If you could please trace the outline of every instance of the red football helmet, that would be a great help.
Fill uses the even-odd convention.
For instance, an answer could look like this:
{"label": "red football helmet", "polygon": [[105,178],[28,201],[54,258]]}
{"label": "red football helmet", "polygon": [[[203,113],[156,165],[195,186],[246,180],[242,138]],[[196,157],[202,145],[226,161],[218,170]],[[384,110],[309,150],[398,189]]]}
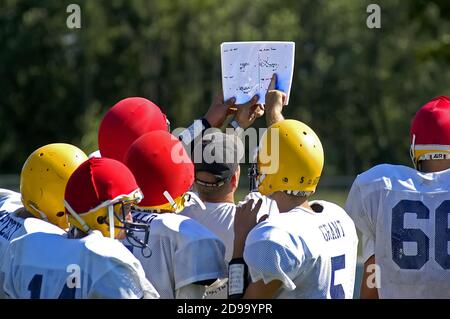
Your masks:
{"label": "red football helmet", "polygon": [[129,222],[126,219],[130,206],[139,203],[143,196],[133,175],[129,169],[122,163],[113,159],[105,158],[96,158],[95,157],[86,161],[77,168],[70,177],[65,190],[65,205],[70,224],[83,232],[87,233],[91,230],[100,230],[104,236],[109,236],[115,239],[119,234],[121,228],[126,231],[127,239],[130,235],[134,240],[134,231],[145,231],[148,239],[148,226],[147,228],[141,224]]}
{"label": "red football helmet", "polygon": [[105,115],[102,120],[99,128],[98,139],[99,149],[102,156],[112,158],[123,162],[125,154],[132,143],[139,137],[146,133],[156,130],[169,130],[169,123],[166,117],[157,105],[146,99],[141,97],[130,97],[122,100],[115,104]]}
{"label": "red football helmet", "polygon": [[421,107],[414,116],[410,130],[411,148],[411,158],[416,168],[419,161],[423,160],[438,159],[446,159],[450,158],[450,98],[446,96],[440,96],[433,99]]}
{"label": "red football helmet", "polygon": [[193,184],[194,178],[194,166],[182,144],[178,139],[168,132],[159,130],[151,132],[144,135],[137,139],[130,147],[125,157],[125,163],[133,173],[144,195],[144,199],[139,203],[139,207],[150,210],[179,212],[184,208],[185,200],[185,195]]}

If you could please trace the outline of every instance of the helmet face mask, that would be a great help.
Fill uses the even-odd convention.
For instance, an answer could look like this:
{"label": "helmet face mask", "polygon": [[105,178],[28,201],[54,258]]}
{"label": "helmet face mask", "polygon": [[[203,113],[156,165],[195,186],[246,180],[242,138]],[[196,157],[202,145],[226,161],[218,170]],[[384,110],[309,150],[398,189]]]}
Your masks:
{"label": "helmet face mask", "polygon": [[[78,215],[84,222],[79,222],[73,215],[69,217],[70,222],[72,225],[86,233],[93,229],[101,232],[106,237],[121,239],[126,239],[131,245],[142,249],[148,247],[149,232],[149,228],[148,224],[130,221],[127,216],[131,213],[131,210],[138,202],[123,201],[119,201],[84,214]],[[144,240],[139,240],[139,233],[143,233]],[[112,211],[113,218],[111,220],[109,212]],[[70,211],[70,206],[66,203],[68,210]]]}
{"label": "helmet face mask", "polygon": [[124,224],[125,234],[125,238],[130,245],[137,248],[142,250],[142,255],[145,257],[150,257],[151,251],[147,255],[145,252],[146,250],[150,250],[148,243],[149,239],[150,228],[148,224],[144,223],[126,221],[122,224]]}
{"label": "helmet face mask", "polygon": [[[114,221],[115,237],[121,239],[124,237],[132,246],[137,248],[144,249],[148,247],[149,233],[149,225],[145,223],[136,222],[127,217],[131,214],[131,210],[136,206],[137,202],[131,202],[129,201],[125,202],[121,202],[114,204]],[[111,228],[109,216],[107,215],[103,217],[106,224]],[[143,236],[143,240],[139,239]]]}

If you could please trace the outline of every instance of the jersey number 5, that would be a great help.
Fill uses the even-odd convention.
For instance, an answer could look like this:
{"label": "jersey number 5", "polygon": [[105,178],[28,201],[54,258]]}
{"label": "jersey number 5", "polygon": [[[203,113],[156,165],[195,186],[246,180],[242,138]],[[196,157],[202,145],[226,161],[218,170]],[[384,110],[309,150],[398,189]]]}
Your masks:
{"label": "jersey number 5", "polygon": [[[404,227],[404,217],[406,213],[411,213],[416,214],[417,219],[430,219],[430,213],[429,208],[424,205],[421,201],[405,200],[401,200],[392,210],[391,236],[392,250],[392,257],[394,262],[402,269],[420,269],[429,259],[429,238],[421,229],[407,228]],[[448,243],[450,240],[450,231],[448,224],[450,209],[450,199],[442,202],[435,212],[435,261],[444,269],[450,269],[450,256],[448,253]],[[412,242],[417,244],[417,255],[405,255],[403,249],[403,242]]]}
{"label": "jersey number 5", "polygon": [[331,274],[331,278],[330,295],[332,299],[344,299],[345,295],[343,287],[341,284],[335,285],[335,272],[338,270],[344,269],[345,267],[345,255],[338,255],[340,256],[332,257],[331,260],[331,266],[332,270]]}

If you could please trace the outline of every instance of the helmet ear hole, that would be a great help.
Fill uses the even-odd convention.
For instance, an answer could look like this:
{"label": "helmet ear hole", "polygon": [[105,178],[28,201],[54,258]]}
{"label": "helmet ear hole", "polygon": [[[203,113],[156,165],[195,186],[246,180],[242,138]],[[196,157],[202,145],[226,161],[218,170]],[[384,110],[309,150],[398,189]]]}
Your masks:
{"label": "helmet ear hole", "polygon": [[98,216],[97,219],[97,223],[100,224],[101,224],[105,223],[106,218],[103,216]]}
{"label": "helmet ear hole", "polygon": [[55,216],[59,217],[63,217],[65,214],[65,213],[61,211],[55,214],[57,215]]}

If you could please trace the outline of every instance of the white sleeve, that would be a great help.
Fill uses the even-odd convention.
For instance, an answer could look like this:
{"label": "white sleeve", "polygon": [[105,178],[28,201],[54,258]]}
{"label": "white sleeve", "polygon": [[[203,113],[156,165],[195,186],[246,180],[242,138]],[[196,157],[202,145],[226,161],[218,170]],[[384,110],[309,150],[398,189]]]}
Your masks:
{"label": "white sleeve", "polygon": [[[345,210],[352,219],[358,229],[362,234],[363,258],[364,262],[375,253],[376,216],[377,208],[375,207],[377,203],[373,203],[367,198],[363,198],[360,187],[358,183],[358,179],[356,179],[349,193],[345,206]],[[368,206],[370,209],[366,210]]]}
{"label": "white sleeve", "polygon": [[16,192],[5,189],[0,188],[0,216],[4,214],[5,213],[9,213],[14,211],[22,207],[23,207],[23,205],[21,199],[21,194]]}
{"label": "white sleeve", "polygon": [[16,201],[21,204],[21,194],[17,192],[6,189],[0,188],[0,200],[4,199],[5,198],[12,198]]}
{"label": "white sleeve", "polygon": [[282,282],[284,288],[290,291],[294,290],[296,287],[294,280],[302,271],[302,265],[305,259],[304,253],[301,247],[298,248],[302,251],[299,251],[295,254],[288,248],[273,241],[265,240],[261,240],[257,241],[254,241],[245,246],[244,253],[244,259],[248,267],[253,282],[261,280],[266,284],[274,280],[278,280]]}
{"label": "white sleeve", "polygon": [[88,298],[93,299],[154,299],[159,298],[159,295],[155,289],[146,278],[141,275],[131,266],[124,264],[117,264],[117,266],[113,267],[92,285]]}
{"label": "white sleeve", "polygon": [[184,286],[199,281],[226,277],[226,268],[224,259],[225,247],[223,243],[219,239],[209,238],[194,241],[186,245],[179,250],[175,252],[174,259],[174,269],[175,289],[179,289]]}

